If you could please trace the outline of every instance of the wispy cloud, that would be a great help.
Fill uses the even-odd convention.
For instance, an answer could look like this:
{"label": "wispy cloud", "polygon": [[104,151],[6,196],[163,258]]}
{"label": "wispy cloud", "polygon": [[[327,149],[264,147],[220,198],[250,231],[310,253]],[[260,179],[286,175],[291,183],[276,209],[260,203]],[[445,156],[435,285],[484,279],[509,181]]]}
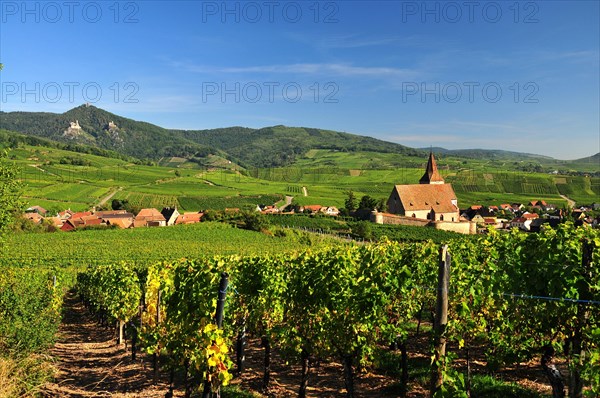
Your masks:
{"label": "wispy cloud", "polygon": [[289,32],[285,34],[289,39],[312,47],[318,50],[351,49],[358,48],[377,47],[386,46],[386,48],[395,47],[417,47],[428,46],[432,44],[437,44],[441,47],[440,39],[433,41],[430,37],[423,35],[382,35],[378,36],[355,33],[343,34],[334,34],[326,36],[313,34]]}
{"label": "wispy cloud", "polygon": [[383,139],[394,142],[405,144],[410,146],[416,144],[415,146],[423,146],[426,142],[437,145],[449,143],[453,143],[464,142],[464,138],[457,135],[428,135],[424,136],[423,134],[405,135],[399,134],[401,135],[387,135],[382,137]]}
{"label": "wispy cloud", "polygon": [[339,63],[308,63],[286,64],[264,65],[253,66],[231,67],[200,65],[182,62],[172,62],[171,66],[175,68],[193,73],[218,74],[274,74],[329,75],[351,77],[362,77],[383,78],[388,77],[413,79],[421,74],[419,70],[407,68],[400,68],[381,66],[356,66],[351,64]]}

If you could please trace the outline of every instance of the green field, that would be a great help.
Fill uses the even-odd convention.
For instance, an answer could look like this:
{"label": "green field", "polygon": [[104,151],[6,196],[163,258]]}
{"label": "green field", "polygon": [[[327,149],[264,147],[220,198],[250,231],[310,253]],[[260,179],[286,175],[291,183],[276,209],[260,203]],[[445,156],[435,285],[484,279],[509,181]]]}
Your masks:
{"label": "green field", "polygon": [[140,228],[124,230],[80,231],[73,233],[33,234],[14,234],[9,237],[0,256],[0,260],[11,262],[15,265],[32,265],[26,261],[33,261],[38,265],[49,266],[55,263],[62,267],[72,265],[81,267],[87,264],[126,261],[154,262],[161,260],[173,260],[181,258],[193,258],[205,256],[232,254],[248,255],[255,254],[291,252],[299,251],[309,247],[330,244],[338,241],[326,236],[307,235],[300,233],[290,233],[283,237],[272,236],[267,234],[240,229],[225,223],[204,222],[199,224],[177,226],[161,228]]}
{"label": "green field", "polygon": [[[234,208],[251,209],[260,204],[283,204],[284,196],[293,196],[295,201],[300,205],[315,204],[343,207],[348,190],[354,191],[356,196],[368,195],[377,199],[387,198],[394,184],[406,184],[417,183],[422,174],[425,162],[415,162],[415,158],[399,154],[367,152],[345,152],[326,150],[311,150],[292,167],[244,169],[235,165],[223,169],[195,166],[180,159],[163,161],[164,166],[141,165],[123,160],[36,146],[22,145],[10,152],[10,158],[19,166],[21,179],[25,184],[23,196],[30,205],[37,204],[55,212],[65,209],[84,210],[102,204],[110,207],[110,199],[125,199],[138,208],[151,207],[176,206],[182,211]],[[487,205],[543,199],[560,207],[567,202],[559,195],[565,195],[583,205],[600,201],[600,178],[596,177],[534,173],[492,167],[483,160],[460,160],[442,157],[438,162],[441,173],[448,183],[452,183],[462,208],[477,203]]]}

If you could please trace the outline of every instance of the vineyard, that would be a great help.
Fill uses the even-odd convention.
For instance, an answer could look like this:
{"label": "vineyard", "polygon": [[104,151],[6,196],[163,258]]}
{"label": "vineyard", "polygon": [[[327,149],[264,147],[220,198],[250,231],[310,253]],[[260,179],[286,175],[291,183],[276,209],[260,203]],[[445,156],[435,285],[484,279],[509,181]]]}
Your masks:
{"label": "vineyard", "polygon": [[[367,195],[378,198],[386,198],[394,184],[413,184],[422,176],[423,164],[412,158],[403,160],[396,154],[354,153],[350,157],[348,153],[320,151],[317,157],[301,159],[291,167],[238,169],[234,170],[182,167],[178,162],[168,163],[170,167],[136,164],[118,159],[37,146],[21,145],[10,152],[20,171],[19,178],[26,183],[24,195],[31,204],[37,204],[54,211],[61,211],[69,207],[74,210],[83,210],[97,204],[110,193],[116,191],[114,199],[128,200],[137,207],[157,207],[177,205],[185,211],[196,211],[208,208],[220,209],[235,207],[244,208],[261,204],[273,204],[272,198],[280,198],[290,193],[300,205],[315,204],[342,206],[348,190],[353,190],[358,196]],[[598,177],[574,176],[557,176],[540,173],[515,172],[508,167],[487,167],[479,161],[470,160],[465,164],[446,159],[453,167],[440,170],[446,181],[453,184],[460,203],[492,204],[520,202],[526,203],[533,199],[542,199],[560,206],[563,202],[560,193],[582,204],[588,204],[596,200],[600,183]],[[304,196],[302,187],[306,187],[308,196]]]}
{"label": "vineyard", "polygon": [[[347,397],[356,397],[355,372],[371,367],[381,346],[398,345],[405,359],[409,342],[429,314],[435,314],[431,339],[436,344],[422,354],[435,358],[431,366],[431,377],[424,387],[440,397],[463,397],[473,388],[470,355],[475,349],[483,351],[487,371],[492,374],[503,367],[534,359],[540,361],[556,396],[563,396],[568,384],[570,397],[597,396],[600,392],[600,251],[600,234],[595,230],[565,226],[538,234],[524,234],[514,231],[508,235],[493,232],[476,240],[454,240],[443,248],[431,242],[405,243],[384,242],[377,244],[309,250],[298,254],[236,255],[139,264],[116,263],[92,267],[78,276],[77,288],[85,303],[103,319],[117,320],[120,327],[128,323],[134,329],[137,343],[150,355],[156,355],[155,366],[170,368],[185,375],[183,387],[188,397],[196,389],[206,398],[231,381],[235,370],[242,373],[245,334],[261,338],[264,351],[263,391],[268,391],[273,382],[270,371],[272,350],[277,350],[291,363],[300,363],[302,375],[297,390],[300,397],[306,396],[313,364],[326,360],[336,360],[343,365],[343,378]],[[566,358],[569,373],[558,378],[555,356]],[[403,360],[400,384],[403,395],[413,386],[407,384],[408,370]],[[458,356],[466,359],[466,369],[459,369],[453,364]],[[449,269],[449,284],[445,285],[443,276]],[[443,308],[443,292],[447,293],[447,308]],[[445,352],[446,342],[452,351]]]}

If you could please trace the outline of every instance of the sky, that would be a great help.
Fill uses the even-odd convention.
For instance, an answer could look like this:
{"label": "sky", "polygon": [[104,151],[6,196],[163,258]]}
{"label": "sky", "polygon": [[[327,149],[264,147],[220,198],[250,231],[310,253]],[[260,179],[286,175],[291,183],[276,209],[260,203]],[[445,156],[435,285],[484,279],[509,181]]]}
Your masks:
{"label": "sky", "polygon": [[276,125],[312,127],[370,136],[412,147],[479,148],[508,150],[540,154],[566,160],[590,156],[600,151],[600,1],[237,1],[0,1],[0,62],[5,65],[0,75],[0,109],[4,111],[40,111],[61,113],[87,102],[122,116],[153,123],[166,128],[199,129],[239,126],[257,128]]}

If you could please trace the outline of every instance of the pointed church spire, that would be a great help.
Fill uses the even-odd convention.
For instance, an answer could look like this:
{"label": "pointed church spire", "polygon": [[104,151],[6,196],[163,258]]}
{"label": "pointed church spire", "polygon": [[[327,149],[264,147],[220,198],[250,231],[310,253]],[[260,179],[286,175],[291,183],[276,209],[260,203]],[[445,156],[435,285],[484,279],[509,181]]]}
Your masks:
{"label": "pointed church spire", "polygon": [[438,171],[437,165],[432,151],[430,153],[425,173],[422,177],[419,182],[421,184],[442,184],[445,182],[441,176]]}

